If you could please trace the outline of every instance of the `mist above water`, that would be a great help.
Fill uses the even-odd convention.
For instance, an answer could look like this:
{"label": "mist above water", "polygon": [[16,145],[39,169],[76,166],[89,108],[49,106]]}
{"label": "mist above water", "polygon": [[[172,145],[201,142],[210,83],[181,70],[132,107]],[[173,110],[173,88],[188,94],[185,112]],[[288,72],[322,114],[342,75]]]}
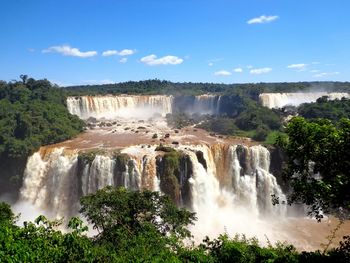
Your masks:
{"label": "mist above water", "polygon": [[260,103],[264,106],[270,108],[281,108],[288,105],[294,106],[298,106],[303,103],[307,103],[316,102],[317,99],[327,95],[330,100],[340,99],[344,97],[346,98],[350,98],[350,93],[341,93],[333,92],[329,93],[324,91],[314,91],[312,92],[308,92],[286,93],[261,93],[259,96]]}

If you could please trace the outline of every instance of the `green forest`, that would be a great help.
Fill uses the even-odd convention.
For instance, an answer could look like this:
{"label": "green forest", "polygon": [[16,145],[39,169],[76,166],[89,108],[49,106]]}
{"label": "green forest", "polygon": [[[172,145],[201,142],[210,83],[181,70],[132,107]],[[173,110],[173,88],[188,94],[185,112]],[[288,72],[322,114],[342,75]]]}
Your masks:
{"label": "green forest", "polygon": [[47,80],[35,80],[25,75],[21,75],[21,81],[14,81],[10,82],[0,81],[0,192],[7,192],[18,193],[20,187],[22,183],[22,178],[26,162],[28,156],[39,149],[40,146],[57,143],[71,138],[83,131],[85,123],[77,117],[70,114],[66,107],[66,95],[65,91],[53,85]]}
{"label": "green forest", "polygon": [[319,98],[315,103],[307,103],[300,105],[298,109],[298,113],[302,116],[308,119],[314,120],[318,118],[323,118],[331,120],[332,122],[336,122],[342,118],[350,118],[350,99],[343,98],[340,100],[330,100],[326,97]]}
{"label": "green forest", "polygon": [[[273,110],[260,106],[256,99],[260,92],[307,90],[316,83],[271,83],[225,85],[227,84],[177,83],[155,80],[98,86],[60,88],[45,80],[35,80],[22,74],[20,81],[0,82],[0,191],[6,188],[13,175],[23,174],[24,165],[27,157],[41,146],[55,143],[72,138],[84,130],[84,122],[69,113],[66,107],[66,96],[72,95],[113,93],[156,94],[195,94],[213,92],[224,94],[221,116],[191,116],[178,112],[167,116],[168,123],[177,128],[192,124],[218,134],[240,136],[249,136],[258,141],[269,141],[281,149],[288,157],[284,165],[283,176],[293,189],[289,196],[288,203],[300,203],[309,205],[309,213],[322,221],[323,212],[328,212],[345,221],[350,215],[349,175],[350,121],[350,100],[346,99],[330,101],[324,97],[313,103],[302,104],[294,110],[300,115],[287,123],[282,121],[286,114],[283,110]],[[0,262],[350,262],[350,238],[346,236],[337,248],[311,252],[299,252],[289,244],[270,244],[266,247],[261,247],[256,239],[248,239],[243,236],[229,237],[224,233],[216,239],[205,239],[199,246],[187,241],[192,236],[187,227],[196,222],[196,214],[176,207],[169,197],[150,191],[134,192],[121,188],[108,187],[81,198],[81,213],[99,234],[92,237],[86,236],[87,226],[78,218],[74,217],[68,221],[51,221],[41,215],[33,222],[25,222],[23,226],[17,226],[18,215],[14,215],[8,204],[0,203]],[[350,83],[331,82],[322,84],[334,90],[349,91]],[[167,170],[167,180],[171,181],[176,174],[174,170]],[[58,227],[67,225],[70,231],[62,233]],[[172,153],[170,149],[168,161],[173,163]],[[17,178],[17,192],[22,178]],[[321,177],[314,177],[315,172]],[[277,206],[279,200],[274,200]]]}
{"label": "green forest", "polygon": [[63,90],[53,86],[48,80],[35,80],[26,76],[22,76],[22,81],[8,82],[0,81],[0,158],[4,157],[15,158],[29,155],[35,151],[41,146],[55,143],[69,139],[83,131],[84,123],[76,116],[71,115],[66,108],[66,95]]}
{"label": "green forest", "polygon": [[17,216],[13,214],[9,205],[0,202],[0,262],[7,262],[213,262],[278,262],[282,263],[313,262],[349,262],[350,256],[350,240],[348,236],[340,244],[338,248],[312,252],[299,252],[292,246],[284,243],[270,244],[265,247],[261,247],[256,239],[248,239],[243,235],[230,238],[224,233],[216,239],[205,238],[200,245],[191,244],[191,232],[186,228],[196,222],[196,215],[184,209],[177,208],[170,198],[157,192],[143,191],[130,191],[124,188],[107,187],[94,193],[81,198],[81,212],[98,234],[89,238],[85,234],[88,228],[81,219],[74,217],[68,221],[67,226],[70,231],[65,233],[58,230],[63,220],[49,221],[45,216],[40,216],[33,222],[25,222],[23,226],[16,226]]}
{"label": "green forest", "polygon": [[256,99],[261,92],[292,92],[317,90],[321,89],[327,91],[337,91],[350,92],[350,82],[311,82],[259,83],[235,84],[200,83],[184,82],[185,83],[172,82],[163,80],[153,79],[155,80],[131,81],[112,84],[71,86],[63,88],[72,96],[114,94],[142,94],[153,95],[157,94],[170,95],[198,95],[208,93],[217,93],[223,95],[237,94],[246,95]]}

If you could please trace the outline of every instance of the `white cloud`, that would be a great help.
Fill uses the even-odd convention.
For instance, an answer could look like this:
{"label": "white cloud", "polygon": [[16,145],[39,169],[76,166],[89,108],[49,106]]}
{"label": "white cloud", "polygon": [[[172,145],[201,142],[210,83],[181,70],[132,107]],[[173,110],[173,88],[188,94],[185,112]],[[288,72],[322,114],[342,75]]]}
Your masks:
{"label": "white cloud", "polygon": [[280,17],[278,16],[269,16],[261,15],[263,16],[253,18],[247,21],[247,24],[259,24],[268,23],[276,20]]}
{"label": "white cloud", "polygon": [[118,61],[121,63],[126,63],[128,59],[127,57],[123,57]]}
{"label": "white cloud", "polygon": [[183,63],[184,60],[183,59],[176,56],[174,56],[170,55],[158,58],[157,57],[156,55],[152,54],[151,54],[140,59],[141,62],[147,65],[153,66],[158,65],[175,65]]}
{"label": "white cloud", "polygon": [[209,66],[213,66],[215,64],[213,62],[209,62],[208,65]]}
{"label": "white cloud", "polygon": [[123,56],[127,56],[135,54],[135,50],[128,49],[124,49],[120,51],[119,50],[118,55]]}
{"label": "white cloud", "polygon": [[224,70],[221,70],[214,73],[215,76],[228,76],[232,75],[232,73],[228,71]]}
{"label": "white cloud", "polygon": [[30,52],[35,52],[35,49],[33,48],[28,48],[27,51]]}
{"label": "white cloud", "polygon": [[114,50],[107,50],[103,52],[102,55],[103,56],[107,57],[105,56],[111,56],[119,54],[118,53],[118,51]]}
{"label": "white cloud", "polygon": [[59,53],[65,56],[71,56],[84,58],[96,56],[98,52],[94,51],[90,51],[82,52],[77,48],[70,47],[69,45],[63,45],[61,46],[55,46],[49,47],[49,48],[42,51],[44,53]]}
{"label": "white cloud", "polygon": [[252,69],[254,67],[251,65],[247,65],[246,68],[248,69]]}
{"label": "white cloud", "polygon": [[242,73],[243,71],[243,69],[241,68],[235,68],[233,71],[236,73]]}
{"label": "white cloud", "polygon": [[136,51],[134,50],[128,49],[124,49],[120,51],[114,50],[107,50],[102,53],[102,56],[112,56],[116,55],[123,56],[127,56],[135,54]]}
{"label": "white cloud", "polygon": [[301,63],[297,64],[292,64],[287,66],[287,68],[299,70],[297,71],[304,71],[307,66],[307,64]]}
{"label": "white cloud", "polygon": [[332,76],[337,75],[340,73],[338,72],[324,72],[317,74],[313,75],[313,77],[318,78],[326,77],[327,76]]}
{"label": "white cloud", "polygon": [[310,70],[311,73],[316,73],[320,72],[320,70],[314,69],[315,70]]}
{"label": "white cloud", "polygon": [[266,67],[265,68],[261,68],[253,69],[250,70],[250,74],[256,74],[254,75],[264,74],[268,73],[272,71],[272,68]]}

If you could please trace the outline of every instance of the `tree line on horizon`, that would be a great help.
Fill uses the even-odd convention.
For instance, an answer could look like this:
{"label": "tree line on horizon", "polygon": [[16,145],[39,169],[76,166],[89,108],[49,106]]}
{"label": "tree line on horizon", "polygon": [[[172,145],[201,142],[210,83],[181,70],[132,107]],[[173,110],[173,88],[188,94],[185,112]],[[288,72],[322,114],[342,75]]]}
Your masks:
{"label": "tree line on horizon", "polygon": [[329,91],[350,92],[350,82],[287,82],[265,83],[251,83],[235,84],[213,83],[179,82],[173,82],[164,80],[152,79],[151,80],[135,81],[130,81],[111,84],[89,85],[80,85],[63,87],[70,96],[99,95],[113,94],[114,95],[121,94],[168,95],[180,96],[183,95],[198,95],[208,93],[216,93],[222,95],[228,95],[237,94],[247,96],[257,100],[260,93],[267,92],[284,92],[317,91]]}

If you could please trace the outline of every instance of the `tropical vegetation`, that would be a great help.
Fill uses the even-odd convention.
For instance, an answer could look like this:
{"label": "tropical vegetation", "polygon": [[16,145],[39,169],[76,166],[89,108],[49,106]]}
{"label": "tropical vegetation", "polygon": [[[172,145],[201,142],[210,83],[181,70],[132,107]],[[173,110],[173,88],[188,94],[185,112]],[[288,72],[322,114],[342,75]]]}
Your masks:
{"label": "tropical vegetation", "polygon": [[67,226],[68,232],[58,230],[63,221],[51,221],[41,215],[33,222],[25,222],[23,226],[17,226],[15,221],[19,218],[13,214],[9,205],[0,202],[0,262],[7,262],[214,262],[312,262],[349,262],[350,256],[350,239],[345,239],[338,248],[325,251],[307,252],[298,252],[293,246],[281,243],[262,247],[256,239],[248,239],[244,236],[236,236],[231,238],[224,234],[215,239],[205,238],[201,244],[197,245],[191,243],[191,234],[187,227],[195,222],[196,217],[194,213],[176,207],[167,196],[161,195],[157,192],[143,191],[130,191],[126,189],[108,187],[81,198],[81,212],[96,231],[96,235],[89,238],[86,234],[88,228],[79,217],[74,217],[69,220]]}

